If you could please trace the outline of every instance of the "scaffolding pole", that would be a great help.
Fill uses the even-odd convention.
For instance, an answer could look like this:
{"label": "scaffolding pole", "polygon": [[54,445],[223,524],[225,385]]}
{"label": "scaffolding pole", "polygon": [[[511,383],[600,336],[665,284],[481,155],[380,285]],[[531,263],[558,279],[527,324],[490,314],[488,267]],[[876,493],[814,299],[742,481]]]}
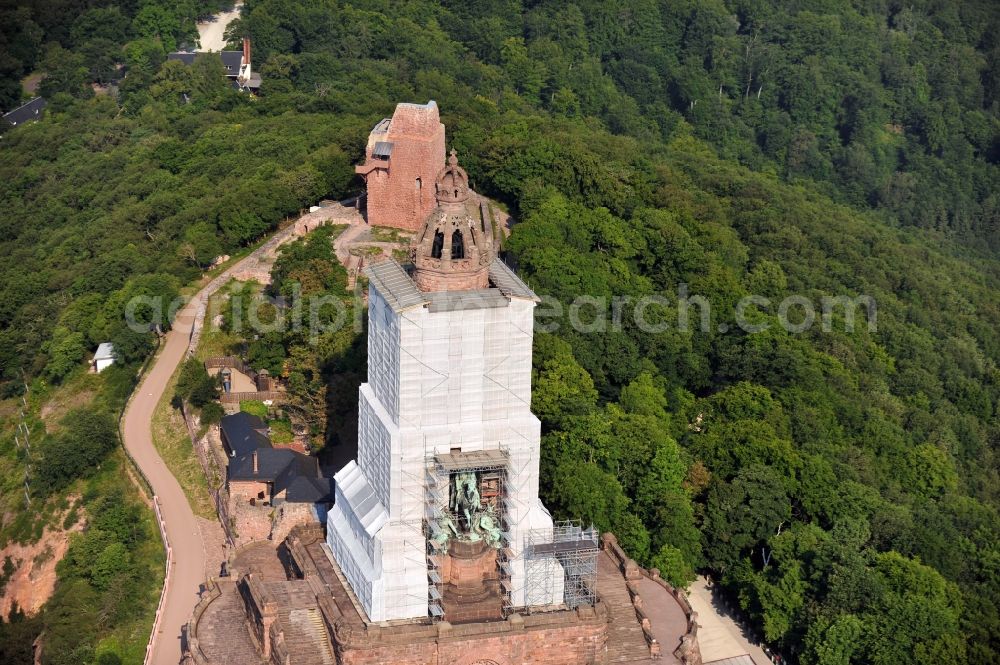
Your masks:
{"label": "scaffolding pole", "polygon": [[564,604],[572,609],[582,606],[593,606],[596,602],[597,559],[599,548],[597,530],[593,527],[583,529],[578,521],[569,520],[556,522],[552,529],[537,529],[528,532],[524,554],[526,585],[529,595],[526,599],[527,606],[535,605],[532,598],[550,598],[553,590],[553,572],[561,565],[564,577]]}

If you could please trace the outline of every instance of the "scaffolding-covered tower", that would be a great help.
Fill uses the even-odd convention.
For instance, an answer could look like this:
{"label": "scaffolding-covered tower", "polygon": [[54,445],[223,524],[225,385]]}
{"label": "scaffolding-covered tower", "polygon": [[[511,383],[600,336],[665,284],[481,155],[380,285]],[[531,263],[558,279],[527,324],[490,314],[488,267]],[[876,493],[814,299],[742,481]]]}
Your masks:
{"label": "scaffolding-covered tower", "polygon": [[[495,599],[497,616],[533,605],[557,606],[563,602],[563,572],[556,558],[549,561],[550,578],[543,594],[527,586],[523,550],[527,535],[533,529],[552,530],[552,518],[538,497],[541,424],[530,408],[534,308],[539,299],[495,254],[493,221],[468,187],[467,176],[454,153],[438,173],[435,185],[437,205],[413,239],[410,270],[391,260],[369,266],[368,380],[359,389],[358,457],[337,473],[335,503],[328,516],[327,544],[371,622],[448,617],[442,597],[442,564],[448,565],[451,597],[460,599],[465,616],[487,616],[486,603]],[[459,522],[445,495],[455,491],[457,481],[463,490],[463,519]],[[477,596],[481,582],[489,601]]]}
{"label": "scaffolding-covered tower", "polygon": [[[551,596],[542,598],[525,583],[524,541],[529,530],[551,528],[552,518],[538,497],[540,423],[530,410],[531,353],[536,296],[498,259],[489,266],[490,287],[471,291],[420,292],[405,269],[392,260],[369,267],[369,377],[360,389],[358,457],[336,474],[336,498],[328,518],[328,546],[372,622],[434,616],[440,608],[431,544],[448,488],[448,474],[437,470],[451,464],[453,469],[484,471],[495,463],[498,474],[495,507],[504,540],[497,552],[498,578],[504,591],[504,614],[531,605],[559,605],[562,601],[562,571],[552,567]],[[469,456],[498,455],[486,466]]]}
{"label": "scaffolding-covered tower", "polygon": [[552,585],[557,582],[553,573],[561,567],[564,577],[563,601],[567,607],[574,609],[581,606],[593,606],[596,602],[597,561],[599,549],[598,533],[594,527],[583,529],[578,521],[558,521],[551,528],[531,530],[527,535],[523,554],[526,572],[525,581],[529,597],[528,605],[539,605],[541,600],[552,597]]}

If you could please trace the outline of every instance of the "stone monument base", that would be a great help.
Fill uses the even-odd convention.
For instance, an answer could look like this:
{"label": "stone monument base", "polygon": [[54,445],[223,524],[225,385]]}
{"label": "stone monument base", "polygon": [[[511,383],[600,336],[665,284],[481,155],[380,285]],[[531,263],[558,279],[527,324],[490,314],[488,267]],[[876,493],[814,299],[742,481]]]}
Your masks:
{"label": "stone monument base", "polygon": [[[598,599],[593,606],[510,615],[506,620],[460,623],[427,619],[372,623],[362,615],[358,602],[345,584],[341,570],[325,546],[325,534],[318,527],[296,527],[285,541],[281,561],[275,560],[278,576],[250,559],[242,562],[237,554],[231,562],[232,581],[210,582],[188,625],[183,665],[277,665],[281,663],[334,662],[341,665],[597,665],[603,663],[650,665],[671,652],[681,665],[701,665],[696,618],[680,591],[671,589],[654,574],[651,578],[626,556],[610,533],[604,536],[598,562]],[[656,593],[677,600],[682,622],[671,633],[668,615],[654,612]],[[482,552],[470,558],[479,562]]]}
{"label": "stone monument base", "polygon": [[458,624],[482,621],[498,621],[503,619],[497,563],[496,551],[482,540],[474,542],[458,540],[451,540],[447,554],[441,555],[442,578],[445,582],[442,595],[442,606],[445,620],[453,624]]}

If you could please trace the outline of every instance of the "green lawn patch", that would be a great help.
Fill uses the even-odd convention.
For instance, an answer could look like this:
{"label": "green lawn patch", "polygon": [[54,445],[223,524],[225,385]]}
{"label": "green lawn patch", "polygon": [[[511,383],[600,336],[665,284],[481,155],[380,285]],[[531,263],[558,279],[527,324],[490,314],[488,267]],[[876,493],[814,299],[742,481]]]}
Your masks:
{"label": "green lawn patch", "polygon": [[245,400],[240,402],[240,410],[257,416],[263,419],[267,419],[269,410],[268,406],[261,401],[253,400]]}

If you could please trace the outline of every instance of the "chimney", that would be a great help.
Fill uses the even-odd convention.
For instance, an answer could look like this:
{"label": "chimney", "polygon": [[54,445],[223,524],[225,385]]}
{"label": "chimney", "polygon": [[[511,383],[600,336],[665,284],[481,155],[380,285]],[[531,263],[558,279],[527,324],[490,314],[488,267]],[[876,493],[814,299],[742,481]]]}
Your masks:
{"label": "chimney", "polygon": [[255,450],[252,455],[253,467],[253,473],[256,475],[259,469],[258,462],[258,452],[259,451]]}
{"label": "chimney", "polygon": [[252,75],[251,71],[252,71],[250,59],[251,55],[250,40],[248,37],[243,37],[243,51],[241,63],[238,74],[237,79],[241,87],[248,84]]}

